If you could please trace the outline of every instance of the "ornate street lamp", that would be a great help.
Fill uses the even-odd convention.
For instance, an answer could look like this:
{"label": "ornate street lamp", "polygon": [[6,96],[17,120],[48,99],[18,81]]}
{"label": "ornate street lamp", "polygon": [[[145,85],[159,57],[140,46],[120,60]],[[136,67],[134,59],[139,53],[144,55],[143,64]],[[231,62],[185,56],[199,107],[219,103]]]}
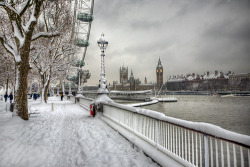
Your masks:
{"label": "ornate street lamp", "polygon": [[63,79],[62,86],[62,93],[64,97],[65,95],[65,81]]}
{"label": "ornate street lamp", "polygon": [[[69,75],[65,78],[67,79],[69,88],[68,89],[68,96],[74,96],[72,94],[71,87],[71,83],[70,76]],[[67,72],[68,75],[70,72],[70,69],[68,69]]]}
{"label": "ornate street lamp", "polygon": [[82,95],[81,82],[81,78],[82,68],[85,64],[83,60],[81,60],[76,63],[76,64],[78,67],[78,89],[76,97],[85,97]]}
{"label": "ornate street lamp", "polygon": [[[96,98],[95,103],[99,106],[98,104],[102,101],[109,101],[114,102],[106,95],[109,94],[109,92],[107,88],[106,82],[107,82],[105,77],[105,73],[104,56],[105,56],[104,51],[107,47],[108,45],[108,41],[105,40],[104,35],[102,32],[101,37],[97,42],[100,48],[102,53],[101,54],[101,80],[100,78],[99,82],[98,97]],[[99,108],[98,106],[97,108]]]}
{"label": "ornate street lamp", "polygon": [[68,85],[69,83],[69,87],[68,90],[69,88],[68,92],[68,96],[74,96],[72,95],[71,86],[71,82],[69,80]]}
{"label": "ornate street lamp", "polygon": [[78,80],[79,78],[78,83],[78,90],[77,94],[81,94],[82,93],[81,90],[81,83],[80,74],[82,69],[81,68],[79,64],[78,71]]}

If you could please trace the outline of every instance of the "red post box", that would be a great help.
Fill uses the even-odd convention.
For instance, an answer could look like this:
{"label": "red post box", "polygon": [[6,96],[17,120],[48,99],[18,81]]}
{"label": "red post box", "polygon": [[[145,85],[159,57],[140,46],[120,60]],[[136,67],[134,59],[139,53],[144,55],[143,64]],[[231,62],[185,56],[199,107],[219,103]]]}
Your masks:
{"label": "red post box", "polygon": [[94,117],[95,115],[95,107],[94,103],[92,104],[90,104],[90,115]]}

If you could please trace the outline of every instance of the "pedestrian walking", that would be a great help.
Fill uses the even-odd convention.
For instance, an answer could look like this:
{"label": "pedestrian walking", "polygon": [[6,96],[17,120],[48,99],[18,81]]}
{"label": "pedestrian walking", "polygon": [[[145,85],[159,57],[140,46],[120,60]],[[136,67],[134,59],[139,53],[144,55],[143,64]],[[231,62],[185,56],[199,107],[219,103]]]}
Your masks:
{"label": "pedestrian walking", "polygon": [[9,97],[7,93],[7,90],[5,96],[4,94],[5,102],[7,102],[7,98]]}
{"label": "pedestrian walking", "polygon": [[35,92],[33,96],[34,98],[34,100],[36,100],[38,96],[37,92],[36,94]]}
{"label": "pedestrian walking", "polygon": [[61,98],[61,101],[63,101],[63,93],[60,94]]}
{"label": "pedestrian walking", "polygon": [[10,103],[12,103],[13,99],[12,91],[9,96],[10,100]]}

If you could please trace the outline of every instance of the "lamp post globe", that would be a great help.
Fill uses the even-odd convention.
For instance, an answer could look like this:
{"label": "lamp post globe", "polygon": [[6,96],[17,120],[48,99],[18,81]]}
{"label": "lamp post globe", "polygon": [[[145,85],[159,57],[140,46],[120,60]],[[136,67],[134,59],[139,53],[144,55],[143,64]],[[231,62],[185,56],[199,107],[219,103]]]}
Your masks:
{"label": "lamp post globe", "polygon": [[102,32],[101,37],[98,41],[97,40],[98,45],[100,48],[102,52],[103,53],[105,52],[103,51],[107,48],[108,44],[108,41],[105,40],[104,35]]}

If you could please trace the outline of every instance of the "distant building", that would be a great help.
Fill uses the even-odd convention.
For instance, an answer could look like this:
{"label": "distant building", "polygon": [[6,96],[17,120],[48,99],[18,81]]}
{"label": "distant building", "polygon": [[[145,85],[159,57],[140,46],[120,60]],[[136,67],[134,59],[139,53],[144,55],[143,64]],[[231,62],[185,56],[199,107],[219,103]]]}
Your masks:
{"label": "distant building", "polygon": [[121,68],[120,66],[120,83],[125,84],[129,83],[128,82],[128,66],[126,69],[123,65]]}
{"label": "distant building", "polygon": [[156,68],[156,81],[157,79],[156,85],[159,90],[163,84],[163,66],[162,66],[160,58],[159,58],[157,67]]}
{"label": "distant building", "polygon": [[134,91],[145,90],[149,90],[154,89],[154,84],[148,83],[146,77],[144,83],[140,83],[142,82],[140,80],[135,78],[131,69],[131,73],[129,79],[128,76],[128,66],[126,69],[123,65],[121,68],[120,66],[120,83],[119,83],[116,81],[113,82],[113,86],[109,86],[109,89],[114,90]]}
{"label": "distant building", "polygon": [[250,91],[250,73],[242,73],[238,74],[230,74],[229,77],[229,86],[230,90],[248,91]]}
{"label": "distant building", "polygon": [[216,70],[214,74],[210,74],[210,72],[209,71],[203,75],[196,74],[194,73],[185,75],[187,76],[180,75],[182,76],[173,76],[169,78],[166,85],[167,85],[167,90],[171,90],[178,91],[182,90],[201,91],[222,91],[229,90],[229,77],[231,73],[230,71],[226,74],[225,74],[222,72],[220,72],[220,73]]}
{"label": "distant building", "polygon": [[166,84],[167,90],[178,91],[187,89],[185,87],[185,78],[186,80],[185,76],[181,75],[179,77],[179,75],[177,76],[173,75],[175,76],[170,76]]}
{"label": "distant building", "polygon": [[210,74],[209,70],[206,74],[202,75],[196,74],[198,75],[193,74],[187,77],[186,80],[186,89],[189,90],[200,90],[202,91],[207,90],[212,91],[227,90],[228,88],[228,78],[229,80],[228,74],[224,74],[223,72],[218,73],[217,69],[214,74]]}

